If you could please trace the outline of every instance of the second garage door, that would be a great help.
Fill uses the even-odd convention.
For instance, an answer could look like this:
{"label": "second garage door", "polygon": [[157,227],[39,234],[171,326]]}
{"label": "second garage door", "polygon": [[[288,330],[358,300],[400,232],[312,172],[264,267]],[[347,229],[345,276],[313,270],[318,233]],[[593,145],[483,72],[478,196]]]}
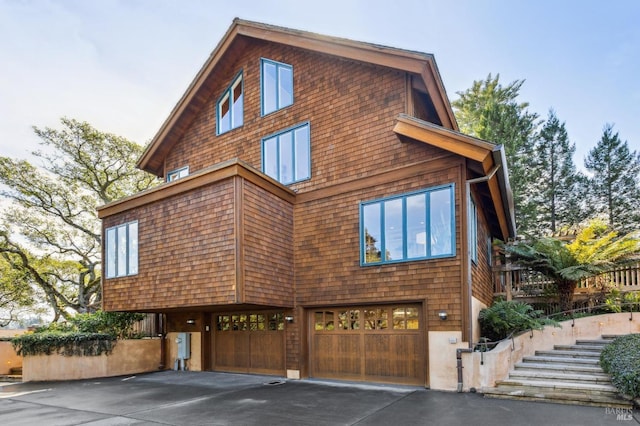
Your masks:
{"label": "second garage door", "polygon": [[218,371],[285,375],[285,363],[284,318],[282,312],[239,312],[237,313],[226,313],[215,316],[215,333],[213,345],[214,359],[214,370]]}
{"label": "second garage door", "polygon": [[421,305],[417,304],[403,305],[343,307],[317,309],[310,311],[311,334],[311,373],[313,377],[420,385],[425,385],[426,357],[424,347],[424,334]]}

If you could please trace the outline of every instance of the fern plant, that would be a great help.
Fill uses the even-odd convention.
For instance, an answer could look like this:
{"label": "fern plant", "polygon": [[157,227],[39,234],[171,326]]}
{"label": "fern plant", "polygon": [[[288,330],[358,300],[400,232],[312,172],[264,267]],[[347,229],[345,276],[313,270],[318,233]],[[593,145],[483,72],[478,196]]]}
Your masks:
{"label": "fern plant", "polygon": [[640,258],[640,234],[628,234],[620,237],[615,231],[609,231],[606,225],[600,221],[593,221],[587,227],[580,232],[572,243],[567,243],[559,239],[546,237],[529,242],[521,242],[511,245],[503,245],[504,250],[511,254],[512,258],[516,263],[541,273],[553,280],[559,296],[561,311],[569,311],[572,307],[573,294],[579,281],[584,278],[590,277],[610,270],[619,265],[635,261]]}
{"label": "fern plant", "polygon": [[546,325],[560,326],[558,322],[548,318],[543,318],[543,310],[535,310],[531,305],[522,302],[501,300],[496,302],[490,307],[481,310],[479,314],[480,327],[482,336],[492,341],[502,340],[511,334],[534,329],[541,329]]}

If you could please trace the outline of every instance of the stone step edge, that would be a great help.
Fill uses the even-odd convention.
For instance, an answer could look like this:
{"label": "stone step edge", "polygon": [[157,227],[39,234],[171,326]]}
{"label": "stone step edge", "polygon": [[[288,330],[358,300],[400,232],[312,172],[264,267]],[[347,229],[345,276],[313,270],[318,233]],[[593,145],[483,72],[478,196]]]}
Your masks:
{"label": "stone step edge", "polygon": [[611,380],[609,376],[605,374],[600,375],[580,374],[566,374],[550,372],[529,371],[523,370],[518,370],[509,373],[509,379],[528,378],[541,379],[555,381],[583,382],[591,382],[603,384],[611,384]]}
{"label": "stone step edge", "polygon": [[541,393],[526,391],[521,391],[505,393],[498,389],[494,388],[485,388],[480,391],[485,397],[493,398],[526,400],[565,404],[576,405],[584,405],[599,406],[617,408],[628,408],[633,407],[633,402],[624,399],[620,397],[611,397],[599,395],[594,395],[571,393],[564,392],[560,393],[556,392],[551,392]]}
{"label": "stone step edge", "polygon": [[579,364],[546,363],[527,362],[520,362],[515,364],[513,372],[520,369],[549,370],[558,371],[556,370],[567,371],[576,371],[598,373],[606,374],[599,365]]}
{"label": "stone step edge", "polygon": [[601,354],[597,352],[564,350],[536,350],[535,353],[536,356],[553,356],[575,358],[599,358]]}
{"label": "stone step edge", "polygon": [[578,383],[562,382],[560,383],[551,381],[537,380],[528,380],[526,379],[522,380],[506,379],[502,380],[496,381],[496,387],[502,386],[517,387],[517,386],[526,387],[555,390],[574,390],[589,391],[611,393],[619,393],[616,387],[611,384],[594,384]]}
{"label": "stone step edge", "polygon": [[523,358],[523,362],[532,362],[549,363],[580,364],[599,365],[599,359],[568,358],[564,357],[542,356],[527,356]]}

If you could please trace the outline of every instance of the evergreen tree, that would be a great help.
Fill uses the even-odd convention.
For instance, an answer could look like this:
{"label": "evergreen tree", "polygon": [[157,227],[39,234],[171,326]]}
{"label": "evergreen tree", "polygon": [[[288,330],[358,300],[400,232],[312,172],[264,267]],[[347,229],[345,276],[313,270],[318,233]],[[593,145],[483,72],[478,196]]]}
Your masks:
{"label": "evergreen tree", "polygon": [[532,229],[535,222],[533,211],[534,204],[529,195],[532,183],[529,171],[531,164],[538,115],[528,111],[528,102],[518,102],[519,91],[524,81],[518,79],[504,87],[499,83],[499,74],[494,77],[490,74],[484,81],[474,81],[472,87],[466,91],[457,93],[460,97],[452,103],[460,129],[465,133],[498,144],[504,144],[511,185],[513,191],[517,225],[520,230]]}
{"label": "evergreen tree", "polygon": [[572,159],[575,152],[575,144],[570,143],[564,122],[560,122],[554,111],[550,110],[546,121],[541,130],[535,146],[535,153],[531,173],[535,183],[532,187],[532,197],[536,214],[536,229],[542,233],[554,233],[560,229],[575,225],[584,219],[583,209],[580,201],[578,189],[581,178]]}
{"label": "evergreen tree", "polygon": [[640,228],[640,210],[638,206],[640,199],[640,155],[635,151],[630,151],[627,142],[622,142],[618,134],[613,132],[613,125],[608,124],[604,127],[602,137],[594,148],[589,152],[584,165],[593,175],[589,182],[590,190],[589,200],[593,211],[604,216],[611,227],[625,233]]}

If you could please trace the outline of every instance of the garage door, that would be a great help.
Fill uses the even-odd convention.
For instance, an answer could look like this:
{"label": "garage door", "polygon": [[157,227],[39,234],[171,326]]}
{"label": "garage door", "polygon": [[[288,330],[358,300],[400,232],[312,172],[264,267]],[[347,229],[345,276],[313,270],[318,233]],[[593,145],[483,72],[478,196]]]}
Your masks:
{"label": "garage door", "polygon": [[311,334],[311,361],[310,370],[313,377],[423,385],[425,384],[426,357],[424,347],[424,334],[421,305],[402,305],[355,307],[344,307],[329,309],[317,309],[310,312]]}
{"label": "garage door", "polygon": [[285,350],[284,317],[282,312],[244,312],[219,314],[214,317],[214,326],[215,334],[213,343],[214,361],[214,370],[221,371],[281,375],[285,375]]}

